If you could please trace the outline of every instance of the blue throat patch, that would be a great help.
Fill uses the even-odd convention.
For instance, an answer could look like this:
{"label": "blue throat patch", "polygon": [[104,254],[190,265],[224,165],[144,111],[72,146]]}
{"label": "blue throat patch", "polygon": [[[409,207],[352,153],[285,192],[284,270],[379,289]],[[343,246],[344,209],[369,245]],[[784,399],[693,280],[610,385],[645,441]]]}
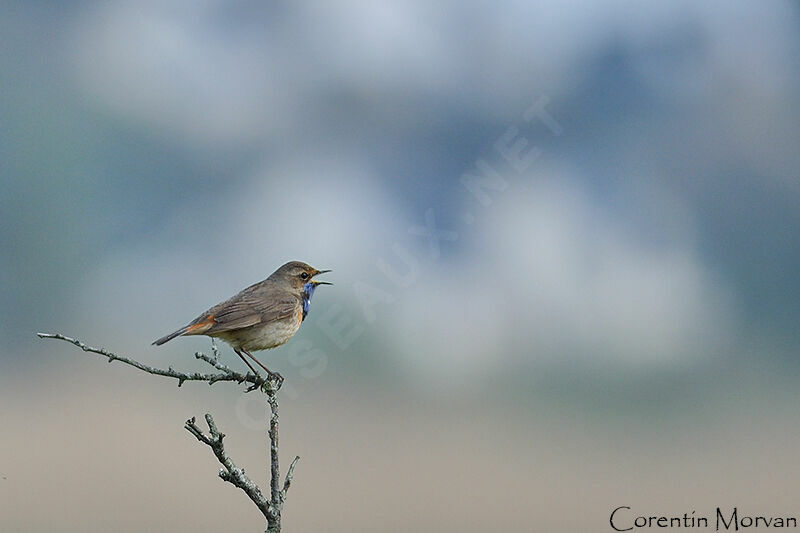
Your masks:
{"label": "blue throat patch", "polygon": [[315,284],[309,282],[304,285],[304,291],[302,295],[303,313],[303,321],[308,314],[310,307],[310,302],[314,292],[316,288]]}

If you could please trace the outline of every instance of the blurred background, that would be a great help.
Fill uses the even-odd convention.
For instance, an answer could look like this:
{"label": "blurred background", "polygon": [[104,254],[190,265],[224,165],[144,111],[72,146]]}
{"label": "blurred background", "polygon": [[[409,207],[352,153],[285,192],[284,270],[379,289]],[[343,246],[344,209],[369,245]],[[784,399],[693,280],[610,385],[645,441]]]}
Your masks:
{"label": "blurred background", "polygon": [[[149,344],[292,259],[333,270],[315,297],[309,318],[291,343],[260,357],[288,380],[280,402],[282,467],[301,455],[284,513],[285,531],[609,531],[610,511],[625,504],[636,514],[713,516],[716,505],[749,514],[799,515],[800,464],[797,460],[800,291],[800,149],[800,14],[794,2],[517,2],[339,2],[332,4],[203,0],[199,1],[9,2],[0,5],[0,278],[3,288],[0,303],[0,529],[5,532],[262,531],[263,519],[243,494],[217,478],[218,462],[182,428],[187,418],[213,412],[235,461],[266,488],[265,410],[260,398],[230,384],[177,386],[56,341],[37,340],[36,331],[60,332],[156,366],[202,370],[192,353],[211,348],[206,337],[179,339],[157,349]],[[241,365],[227,345],[222,359]]]}

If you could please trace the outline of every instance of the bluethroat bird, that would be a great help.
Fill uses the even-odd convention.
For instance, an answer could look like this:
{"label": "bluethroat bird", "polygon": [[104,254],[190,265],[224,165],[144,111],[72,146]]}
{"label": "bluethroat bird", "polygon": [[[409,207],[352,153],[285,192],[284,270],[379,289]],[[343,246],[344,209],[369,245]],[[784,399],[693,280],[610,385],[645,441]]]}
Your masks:
{"label": "bluethroat bird", "polygon": [[203,335],[221,339],[229,344],[255,375],[259,375],[245,357],[253,360],[271,376],[275,376],[281,383],[283,379],[280,374],[272,372],[249,352],[270,349],[284,344],[295,334],[308,314],[312,297],[317,286],[333,284],[312,278],[331,270],[318,270],[303,262],[293,261],[283,265],[266,279],[244,289],[231,298],[212,307],[184,327],[153,342],[154,345],[161,345],[178,336],[187,335]]}

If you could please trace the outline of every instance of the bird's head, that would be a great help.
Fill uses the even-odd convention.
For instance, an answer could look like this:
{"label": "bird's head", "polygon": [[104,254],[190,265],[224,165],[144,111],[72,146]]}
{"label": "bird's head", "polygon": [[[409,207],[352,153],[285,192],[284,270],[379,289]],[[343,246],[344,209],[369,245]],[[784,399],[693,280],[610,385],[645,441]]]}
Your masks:
{"label": "bird's head", "polygon": [[293,292],[300,294],[306,293],[310,296],[319,285],[333,285],[331,283],[314,279],[317,275],[329,272],[331,270],[318,270],[305,263],[298,261],[292,261],[280,267],[276,272],[271,275],[269,279],[288,284]]}

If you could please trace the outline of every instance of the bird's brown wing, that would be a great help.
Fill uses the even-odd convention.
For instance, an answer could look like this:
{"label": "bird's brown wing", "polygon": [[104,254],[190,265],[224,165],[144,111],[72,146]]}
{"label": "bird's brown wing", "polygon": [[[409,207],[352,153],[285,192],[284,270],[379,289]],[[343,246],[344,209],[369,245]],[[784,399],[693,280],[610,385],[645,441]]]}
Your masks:
{"label": "bird's brown wing", "polygon": [[291,316],[297,312],[298,299],[293,295],[268,286],[252,290],[246,290],[227,301],[217,305],[199,318],[201,323],[205,321],[213,322],[208,329],[203,329],[205,335],[239,329],[262,323],[267,323]]}

